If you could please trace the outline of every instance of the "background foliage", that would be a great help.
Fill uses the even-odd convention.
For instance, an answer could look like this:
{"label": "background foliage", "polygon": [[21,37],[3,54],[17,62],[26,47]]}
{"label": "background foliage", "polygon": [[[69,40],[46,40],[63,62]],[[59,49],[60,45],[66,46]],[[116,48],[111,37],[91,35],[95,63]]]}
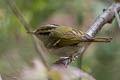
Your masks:
{"label": "background foliage", "polygon": [[[101,13],[103,9],[111,5],[112,1],[108,0],[90,0],[92,1],[86,0],[14,0],[24,17],[32,26],[33,30],[41,25],[51,23],[69,26],[75,26],[82,29],[85,32],[94,21],[97,16]],[[18,76],[19,73],[22,73],[22,71],[26,66],[28,67],[32,67],[33,65],[33,60],[38,57],[33,47],[33,44],[29,35],[25,31],[23,26],[17,18],[13,14],[5,0],[0,0],[0,72],[6,80],[12,80],[8,77],[15,75]],[[119,73],[120,75],[120,68],[119,70],[120,65],[119,60],[120,62],[120,48],[119,50],[120,44],[120,36],[119,38],[120,33],[116,23],[114,19],[114,23],[107,25],[102,29],[98,35],[99,36],[106,36],[113,37],[113,41],[112,42],[107,44],[103,43],[93,43],[84,54],[82,69],[87,72],[94,76],[97,80],[119,80],[120,78]],[[76,67],[79,67],[79,58],[78,60],[71,64],[72,65]],[[53,60],[49,63],[51,63],[56,60],[56,55],[52,57]]]}

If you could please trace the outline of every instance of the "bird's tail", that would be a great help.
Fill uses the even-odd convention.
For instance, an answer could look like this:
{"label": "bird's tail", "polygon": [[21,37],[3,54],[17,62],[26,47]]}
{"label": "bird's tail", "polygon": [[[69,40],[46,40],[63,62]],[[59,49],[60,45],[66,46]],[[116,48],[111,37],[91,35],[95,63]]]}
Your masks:
{"label": "bird's tail", "polygon": [[89,40],[89,42],[111,42],[112,38],[99,37],[95,37],[97,38],[93,38],[92,40]]}

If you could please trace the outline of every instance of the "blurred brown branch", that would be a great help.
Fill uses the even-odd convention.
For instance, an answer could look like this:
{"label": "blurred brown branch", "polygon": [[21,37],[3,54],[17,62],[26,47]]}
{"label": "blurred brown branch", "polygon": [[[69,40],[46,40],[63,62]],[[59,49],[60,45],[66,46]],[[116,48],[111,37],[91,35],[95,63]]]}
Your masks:
{"label": "blurred brown branch", "polygon": [[[7,0],[8,5],[9,5],[13,12],[20,21],[24,26],[24,27],[28,33],[29,32],[31,31],[31,25],[26,22],[24,18],[21,14],[19,10],[18,8],[17,10],[17,8],[13,1],[11,0]],[[37,52],[41,60],[46,68],[49,69],[47,61],[45,58],[44,54],[45,54],[41,47],[39,46],[39,42],[35,39],[33,35],[32,36],[31,34],[32,38],[36,52]]]}
{"label": "blurred brown branch", "polygon": [[[108,23],[112,23],[112,22],[115,17],[115,11],[114,10],[116,10],[118,12],[120,12],[120,3],[113,3],[110,7],[104,10],[103,12],[96,20],[90,27],[86,32],[86,34],[87,34],[92,37],[96,37],[94,36],[101,30],[104,25]],[[87,43],[81,47],[78,52],[74,55],[76,57],[74,58],[79,57],[80,57],[82,61],[83,52],[84,53],[87,48],[90,44],[91,43]],[[61,59],[56,62],[58,64],[62,64],[60,63],[65,64],[69,64],[73,61],[69,58],[67,59],[63,59],[65,60]]]}

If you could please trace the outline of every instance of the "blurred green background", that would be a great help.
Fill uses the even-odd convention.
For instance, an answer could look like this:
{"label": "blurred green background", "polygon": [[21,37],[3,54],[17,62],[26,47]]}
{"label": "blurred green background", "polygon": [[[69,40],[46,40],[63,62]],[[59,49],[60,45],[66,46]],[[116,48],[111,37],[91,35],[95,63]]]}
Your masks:
{"label": "blurred green background", "polygon": [[[52,23],[56,24],[79,27],[81,30],[86,31],[89,27],[102,12],[103,9],[109,7],[113,2],[110,0],[12,0],[16,3],[22,14],[27,21],[27,22],[31,24],[33,30],[40,26],[40,25]],[[32,67],[33,65],[33,60],[38,57],[34,49],[33,43],[30,36],[27,34],[23,26],[20,22],[12,12],[7,3],[6,0],[0,0],[0,73],[3,77],[6,80],[14,80],[9,77],[14,76],[12,75],[18,76],[20,72],[21,74],[23,69],[26,66]],[[82,69],[87,72],[94,76],[97,80],[120,80],[120,51],[120,39],[119,34],[120,36],[120,31],[117,25],[117,23],[115,19],[112,24],[109,24],[105,25],[103,29],[99,32],[98,36],[108,36],[113,38],[112,42],[110,43],[95,43],[91,44],[85,53],[83,59],[82,65]],[[72,65],[76,67],[79,67],[80,61],[79,62],[80,59],[79,59],[71,64]],[[55,56],[51,58],[53,59],[50,63],[54,62],[57,58]]]}

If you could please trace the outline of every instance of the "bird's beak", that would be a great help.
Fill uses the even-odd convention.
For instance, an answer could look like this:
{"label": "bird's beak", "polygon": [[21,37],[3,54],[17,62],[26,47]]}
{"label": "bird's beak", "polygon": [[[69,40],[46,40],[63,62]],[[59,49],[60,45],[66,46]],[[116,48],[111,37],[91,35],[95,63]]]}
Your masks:
{"label": "bird's beak", "polygon": [[32,34],[32,35],[36,33],[34,32],[27,32],[28,34]]}

